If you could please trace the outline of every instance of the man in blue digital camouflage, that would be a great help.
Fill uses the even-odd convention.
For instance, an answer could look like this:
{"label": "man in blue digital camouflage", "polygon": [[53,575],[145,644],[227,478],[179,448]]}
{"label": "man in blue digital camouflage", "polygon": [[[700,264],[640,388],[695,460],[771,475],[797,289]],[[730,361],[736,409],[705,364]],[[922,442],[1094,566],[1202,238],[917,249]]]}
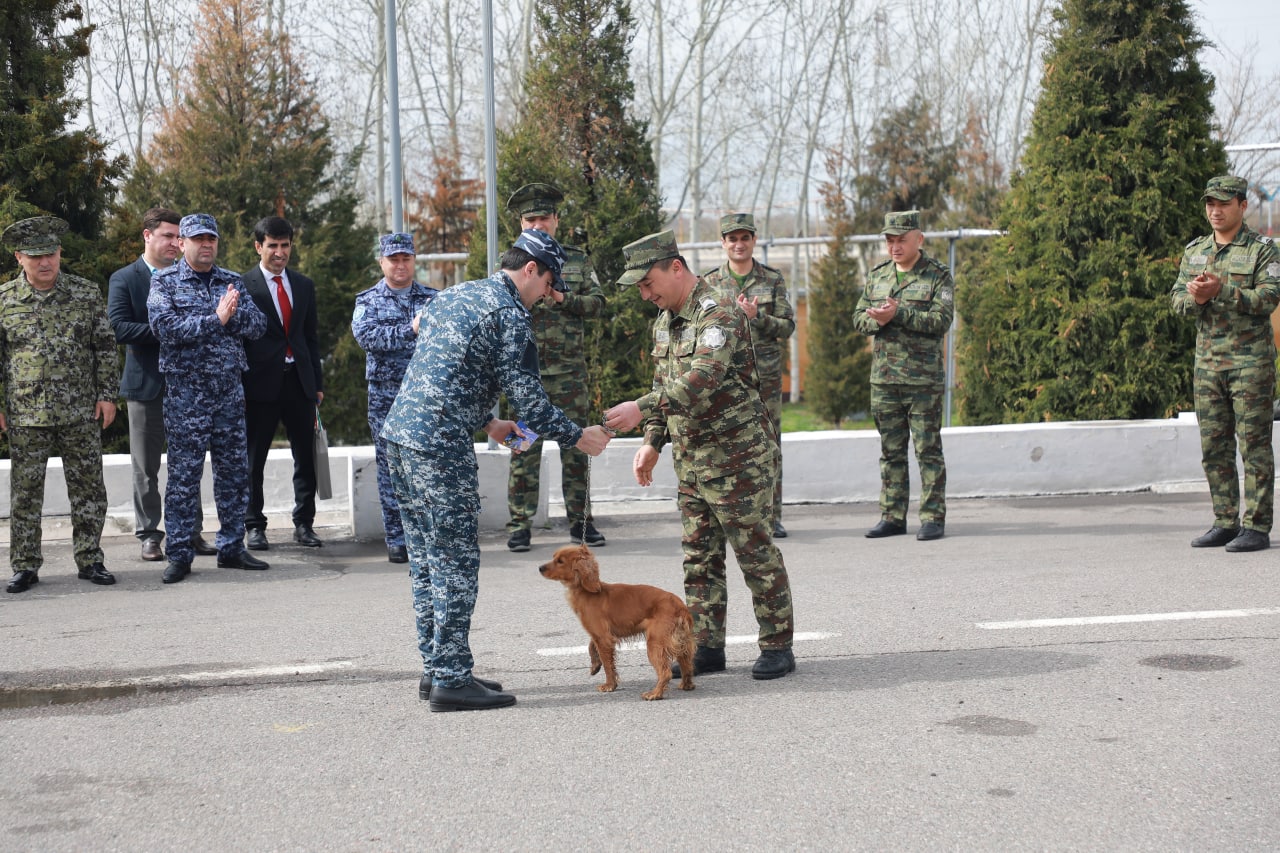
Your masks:
{"label": "man in blue digital camouflage", "polygon": [[115,577],[105,569],[100,541],[107,505],[101,458],[101,431],[114,421],[117,354],[100,289],[95,283],[61,272],[61,236],[69,227],[60,217],[44,216],[21,220],[7,227],[0,238],[21,266],[18,276],[0,285],[0,381],[3,385],[0,407],[0,430],[7,431],[10,447],[11,536],[10,560],[14,573],[6,592],[20,594],[39,582],[38,573],[42,565],[41,520],[48,457],[61,456],[73,523],[73,550],[79,578],[101,585],[115,584]]}
{"label": "man in blue digital camouflage", "polygon": [[916,539],[926,541],[940,539],[944,536],[946,471],[941,435],[942,412],[945,396],[945,367],[943,342],[954,317],[954,286],[949,270],[924,252],[919,210],[886,213],[883,231],[890,258],[872,269],[853,315],[854,329],[872,337],[871,409],[881,440],[881,520],[865,534],[868,539],[905,534],[909,495],[908,441],[913,439],[921,477],[920,526]]}
{"label": "man in blue digital camouflage", "polygon": [[[577,246],[562,245],[566,257],[561,274],[566,290],[554,290],[548,299],[540,300],[531,307],[531,324],[538,347],[539,366],[544,388],[550,400],[573,420],[585,422],[589,419],[589,391],[587,383],[586,318],[600,317],[606,302],[586,252]],[[508,506],[510,514],[508,548],[516,553],[530,550],[532,517],[537,513],[543,442],[540,438],[529,450],[512,456],[509,469]],[[595,527],[590,505],[589,466],[587,456],[573,447],[560,446],[562,490],[571,541],[598,547],[606,545],[606,538]],[[558,206],[565,196],[556,188],[543,182],[523,186],[508,199],[507,210],[519,216],[521,229],[540,230],[555,239],[560,223]]]}
{"label": "man in blue digital camouflage", "polygon": [[693,616],[697,648],[694,659],[695,675],[725,670],[727,594],[726,543],[732,547],[752,598],[760,653],[751,670],[756,680],[780,678],[795,670],[793,605],[789,581],[782,555],[772,540],[774,482],[777,475],[777,443],[772,437],[758,389],[753,351],[746,317],[731,294],[694,275],[681,255],[671,230],[643,237],[625,246],[626,269],[618,284],[622,287],[637,285],[641,296],[661,309],[653,325],[654,378],[650,394],[614,406],[605,413],[605,426],[627,432],[644,422],[644,441],[632,463],[638,484],[648,486],[663,445],[671,441],[682,521],[683,566],[686,600]]}
{"label": "man in blue digital camouflage", "polygon": [[599,425],[582,429],[550,403],[542,386],[528,308],[562,284],[563,251],[552,237],[526,229],[501,259],[500,270],[486,279],[463,283],[439,293],[423,316],[418,344],[382,432],[406,536],[419,648],[425,665],[418,692],[433,711],[480,710],[509,706],[516,701],[499,683],[475,677],[468,633],[477,595],[479,560],[478,528],[480,501],[473,433],[480,428],[498,442],[517,430],[516,422],[491,415],[500,393],[506,395],[514,414],[535,432],[594,456],[605,449],[611,435]]}
{"label": "man in blue digital camouflage", "polygon": [[252,556],[245,548],[245,515],[249,500],[249,470],[242,375],[248,367],[243,341],[263,336],[268,321],[245,291],[240,275],[215,265],[220,238],[216,219],[205,212],[183,216],[178,227],[182,256],[174,265],[155,272],[147,305],[150,326],[160,345],[160,369],[165,378],[166,395],[163,406],[168,462],[164,512],[168,564],[161,579],[167,584],[180,582],[191,573],[196,518],[206,447],[210,454],[216,507],[220,526],[215,538],[218,568],[265,570],[269,564]]}
{"label": "man in blue digital camouflage", "polygon": [[421,312],[437,292],[414,280],[416,256],[413,237],[410,233],[396,232],[379,237],[378,261],[385,276],[372,287],[357,295],[351,326],[355,339],[366,353],[366,378],[368,389],[367,418],[375,448],[378,488],[388,560],[393,563],[406,563],[408,559],[401,516],[387,467],[385,444],[381,436],[383,423],[399,391],[403,375],[414,353]]}
{"label": "man in blue digital camouflage", "polygon": [[[1211,493],[1214,522],[1210,530],[1191,541],[1192,547],[1222,547],[1233,553],[1267,550],[1273,519],[1275,469],[1272,437],[1276,350],[1270,316],[1280,302],[1280,254],[1270,238],[1260,236],[1245,224],[1247,181],[1234,175],[1210,178],[1202,197],[1212,233],[1187,244],[1171,295],[1174,312],[1195,318],[1197,333],[1193,388],[1202,449],[1202,463]],[[1245,504],[1241,518],[1239,473],[1236,466],[1237,442],[1244,466]]]}

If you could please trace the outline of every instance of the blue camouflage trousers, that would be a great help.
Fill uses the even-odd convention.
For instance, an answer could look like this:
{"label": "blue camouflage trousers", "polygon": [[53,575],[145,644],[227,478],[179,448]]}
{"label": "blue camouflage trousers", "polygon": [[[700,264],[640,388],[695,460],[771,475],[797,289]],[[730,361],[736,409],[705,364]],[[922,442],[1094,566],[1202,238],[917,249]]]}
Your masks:
{"label": "blue camouflage trousers", "polygon": [[100,540],[107,507],[107,497],[103,477],[101,446],[101,426],[97,421],[89,420],[80,423],[48,427],[9,427],[11,466],[11,525],[10,560],[14,572],[25,570],[38,571],[42,565],[41,522],[48,459],[52,456],[61,456],[73,526],[73,548],[77,569],[103,562]]}
{"label": "blue camouflage trousers", "polygon": [[474,662],[469,643],[469,630],[478,592],[479,557],[478,526],[480,511],[478,469],[473,455],[461,453],[451,459],[431,456],[418,450],[387,441],[388,469],[398,498],[409,560],[409,569],[419,644],[425,675],[431,675],[433,685],[454,688],[468,684]]}
{"label": "blue camouflage trousers", "polygon": [[184,375],[166,375],[167,390],[163,411],[168,454],[164,509],[166,557],[172,562],[191,563],[194,557],[191,540],[199,525],[200,489],[206,447],[210,451],[214,496],[220,526],[214,540],[220,557],[231,558],[244,552],[245,520],[250,488],[243,386],[238,375],[216,387],[194,386]]}
{"label": "blue camouflage trousers", "polygon": [[381,437],[382,427],[399,391],[400,382],[369,381],[367,418],[375,448],[378,489],[382,515],[385,541],[388,547],[405,545],[405,537],[399,505],[388,469],[385,441]]}

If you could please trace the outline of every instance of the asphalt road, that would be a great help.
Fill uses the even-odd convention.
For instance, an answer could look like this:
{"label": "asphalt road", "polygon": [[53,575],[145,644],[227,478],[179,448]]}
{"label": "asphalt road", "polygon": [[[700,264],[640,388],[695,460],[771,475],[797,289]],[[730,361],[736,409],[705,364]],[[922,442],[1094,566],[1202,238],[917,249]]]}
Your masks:
{"label": "asphalt road", "polygon": [[[489,713],[432,714],[417,696],[418,659],[405,568],[389,565],[380,545],[332,541],[320,551],[273,545],[267,573],[219,570],[203,557],[186,583],[162,587],[159,564],[141,564],[131,536],[105,540],[116,587],[96,587],[75,578],[66,540],[50,544],[38,588],[0,598],[0,849],[9,850],[1025,850],[1260,850],[1280,846],[1280,673],[1277,553],[1233,554],[1187,547],[1210,523],[1207,494],[953,501],[943,541],[862,538],[877,516],[874,505],[787,507],[784,549],[796,601],[798,672],[773,682],[751,680],[755,626],[745,586],[731,565],[729,672],[697,678],[697,690],[643,702],[653,674],[640,650],[622,653],[620,691],[599,695],[587,670],[584,635],[557,585],[536,574],[567,528],[535,532],[533,552],[515,556],[496,533],[483,539],[481,594],[471,637],[479,674],[500,679],[519,704]],[[604,579],[680,588],[679,525],[675,516],[612,516],[601,506],[598,520],[610,543],[598,551]]]}

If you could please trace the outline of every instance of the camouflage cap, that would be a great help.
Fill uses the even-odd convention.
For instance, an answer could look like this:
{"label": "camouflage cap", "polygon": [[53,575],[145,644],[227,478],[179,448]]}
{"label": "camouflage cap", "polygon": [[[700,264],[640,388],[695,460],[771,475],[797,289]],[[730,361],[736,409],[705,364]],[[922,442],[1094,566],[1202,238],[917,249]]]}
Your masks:
{"label": "camouflage cap", "polygon": [[720,232],[722,236],[726,235],[737,230],[745,230],[756,234],[756,229],[753,215],[748,213],[734,213],[722,216],[720,220]]}
{"label": "camouflage cap", "polygon": [[215,237],[220,237],[216,220],[212,215],[205,213],[195,213],[182,217],[179,226],[179,237],[186,238],[204,234],[209,234]]}
{"label": "camouflage cap", "polygon": [[886,213],[884,220],[884,227],[881,232],[882,235],[901,235],[920,228],[920,214],[919,209]]}
{"label": "camouflage cap", "polygon": [[1245,198],[1248,185],[1246,180],[1236,176],[1227,175],[1210,178],[1202,195],[1202,200],[1212,198],[1223,201],[1227,201],[1237,198]]}
{"label": "camouflage cap", "polygon": [[650,267],[658,262],[679,256],[680,252],[672,230],[667,230],[658,233],[647,235],[623,247],[623,252],[626,265],[625,272],[617,281],[618,287],[626,287],[636,284],[646,276]]}
{"label": "camouflage cap", "polygon": [[552,214],[556,214],[558,210],[558,205],[564,198],[563,193],[554,186],[544,183],[534,183],[523,186],[514,192],[507,203],[507,210],[521,217]]}
{"label": "camouflage cap", "polygon": [[63,219],[53,216],[41,216],[20,220],[7,227],[0,237],[6,247],[30,256],[40,256],[52,254],[60,248],[60,235],[69,230],[69,224]]}
{"label": "camouflage cap", "polygon": [[553,273],[553,288],[563,293],[569,292],[569,288],[562,278],[561,273],[565,259],[565,255],[561,246],[554,238],[543,232],[532,229],[525,229],[517,238],[512,247],[521,249],[531,255],[546,266]]}
{"label": "camouflage cap", "polygon": [[413,235],[405,232],[393,232],[379,237],[378,258],[401,254],[416,255]]}

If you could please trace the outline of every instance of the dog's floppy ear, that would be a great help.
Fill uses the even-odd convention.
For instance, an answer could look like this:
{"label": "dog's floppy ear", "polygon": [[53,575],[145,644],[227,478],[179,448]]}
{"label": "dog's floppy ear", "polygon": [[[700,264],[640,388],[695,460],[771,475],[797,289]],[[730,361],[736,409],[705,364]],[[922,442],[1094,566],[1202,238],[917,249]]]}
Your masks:
{"label": "dog's floppy ear", "polygon": [[588,592],[598,593],[601,589],[597,562],[585,544],[580,547],[580,553],[575,557],[574,564],[581,588]]}

